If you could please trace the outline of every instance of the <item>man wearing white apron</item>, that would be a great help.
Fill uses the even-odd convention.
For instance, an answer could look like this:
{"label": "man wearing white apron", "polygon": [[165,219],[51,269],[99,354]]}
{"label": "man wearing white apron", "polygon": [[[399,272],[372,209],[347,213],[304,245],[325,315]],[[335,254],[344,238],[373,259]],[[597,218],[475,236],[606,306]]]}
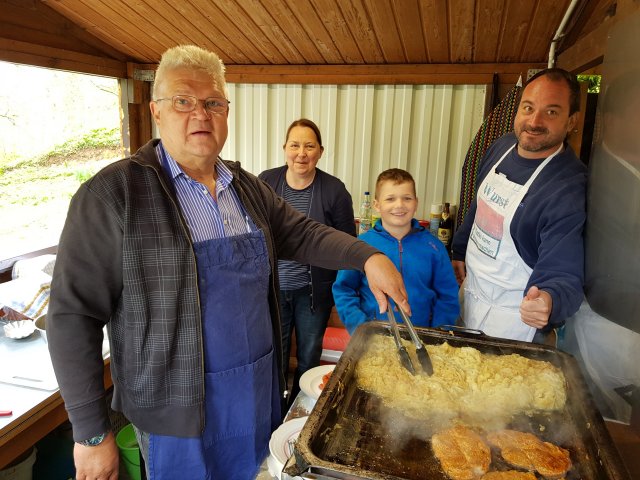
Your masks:
{"label": "man wearing white apron", "polygon": [[509,134],[499,139],[489,148],[480,166],[476,199],[454,238],[453,247],[454,267],[459,283],[464,282],[463,322],[466,327],[480,330],[491,336],[532,342],[537,332],[545,332],[560,325],[579,308],[583,295],[584,262],[583,231],[585,216],[586,169],[563,140],[575,126],[579,103],[579,88],[575,77],[560,69],[546,69],[533,76],[524,88],[514,123],[515,134]]}

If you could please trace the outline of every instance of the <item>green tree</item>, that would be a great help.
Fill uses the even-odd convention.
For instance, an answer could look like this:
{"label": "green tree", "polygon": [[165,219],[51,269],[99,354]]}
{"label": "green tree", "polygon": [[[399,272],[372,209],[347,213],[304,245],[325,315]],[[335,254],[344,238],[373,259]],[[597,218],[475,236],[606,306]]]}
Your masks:
{"label": "green tree", "polygon": [[588,82],[588,93],[599,93],[600,91],[601,75],[577,75],[578,81],[583,82]]}

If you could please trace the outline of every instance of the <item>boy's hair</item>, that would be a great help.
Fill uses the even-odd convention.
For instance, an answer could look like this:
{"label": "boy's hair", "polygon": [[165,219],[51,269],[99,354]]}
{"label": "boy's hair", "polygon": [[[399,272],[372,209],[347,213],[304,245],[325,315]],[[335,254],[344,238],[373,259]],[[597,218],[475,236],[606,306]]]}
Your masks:
{"label": "boy's hair", "polygon": [[322,139],[319,127],[312,121],[306,118],[301,118],[291,123],[287,130],[285,140],[285,144],[282,146],[285,147],[292,129],[297,126],[309,128],[313,131],[317,139],[319,146],[322,147]]}
{"label": "boy's hair", "polygon": [[405,170],[397,168],[393,168],[384,171],[379,174],[376,181],[375,194],[374,198],[378,198],[380,187],[383,182],[390,181],[396,184],[400,184],[408,182],[412,184],[414,196],[416,193],[415,182],[410,173]]}
{"label": "boy's hair", "polygon": [[166,72],[180,68],[187,68],[204,71],[211,79],[213,84],[222,91],[226,98],[228,95],[225,77],[225,67],[222,61],[218,55],[212,52],[194,45],[180,45],[166,50],[163,54],[155,75],[155,79],[153,87],[153,98],[155,99],[159,94],[159,87],[164,79]]}

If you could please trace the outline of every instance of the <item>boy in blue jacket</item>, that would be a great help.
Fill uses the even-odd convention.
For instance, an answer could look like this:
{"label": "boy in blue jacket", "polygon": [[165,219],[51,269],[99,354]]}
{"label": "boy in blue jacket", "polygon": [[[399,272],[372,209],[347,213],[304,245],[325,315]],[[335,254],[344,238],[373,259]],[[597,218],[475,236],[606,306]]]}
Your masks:
{"label": "boy in blue jacket", "polygon": [[[414,180],[410,173],[401,169],[394,168],[382,172],[377,179],[373,206],[381,216],[372,229],[357,237],[383,252],[391,259],[402,275],[412,312],[412,322],[417,326],[435,327],[446,324],[454,324],[459,314],[458,287],[450,260],[443,244],[413,218],[418,206]],[[340,270],[333,286],[333,296],[338,313],[350,334],[362,323],[372,320],[386,320],[387,314],[379,314],[379,307],[368,285],[366,277],[358,270]]]}

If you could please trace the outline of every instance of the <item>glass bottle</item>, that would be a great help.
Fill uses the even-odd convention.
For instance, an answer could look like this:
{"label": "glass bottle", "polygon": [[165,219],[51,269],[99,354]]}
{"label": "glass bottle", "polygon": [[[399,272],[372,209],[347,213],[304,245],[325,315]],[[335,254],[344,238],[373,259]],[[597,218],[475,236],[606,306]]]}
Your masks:
{"label": "glass bottle", "polygon": [[440,202],[439,204],[432,204],[431,207],[429,219],[429,229],[431,234],[437,237],[438,233],[439,224],[443,210],[443,206]]}
{"label": "glass bottle", "polygon": [[359,234],[364,233],[370,229],[372,225],[371,222],[371,207],[370,194],[367,190],[364,193],[364,198],[360,208],[360,215]]}
{"label": "glass bottle", "polygon": [[450,214],[450,203],[445,203],[438,227],[438,236],[439,240],[443,243],[449,255],[451,256],[451,246],[453,226],[453,221]]}

